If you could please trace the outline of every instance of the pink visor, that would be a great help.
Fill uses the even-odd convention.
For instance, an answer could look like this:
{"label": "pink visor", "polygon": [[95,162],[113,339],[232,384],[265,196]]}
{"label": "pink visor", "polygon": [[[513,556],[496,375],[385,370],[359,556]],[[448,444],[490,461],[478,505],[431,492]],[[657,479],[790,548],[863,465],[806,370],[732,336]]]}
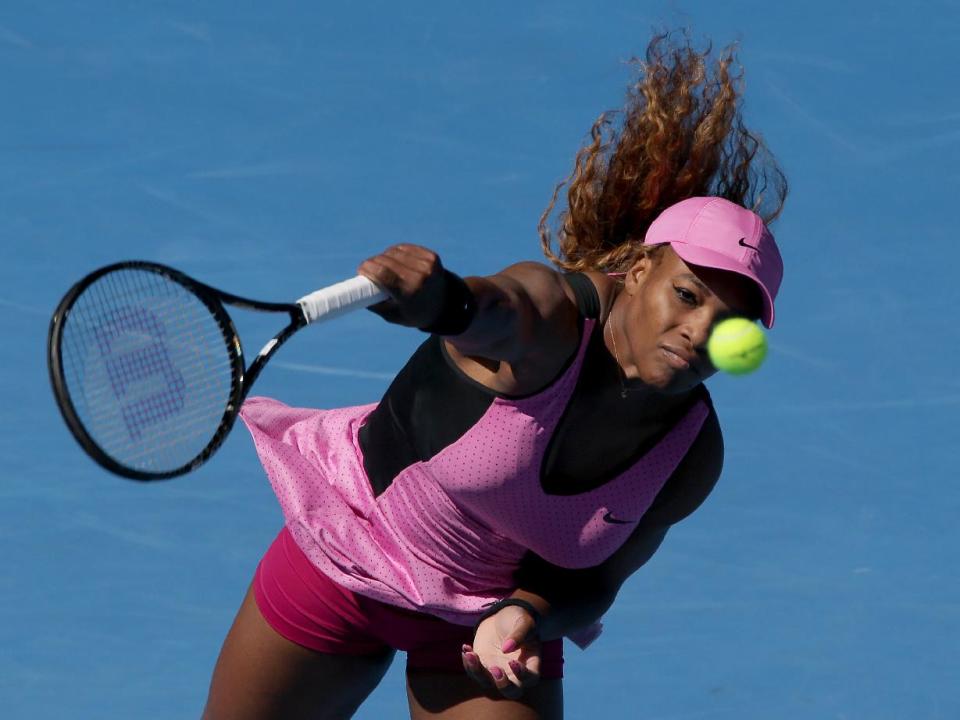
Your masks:
{"label": "pink visor", "polygon": [[679,257],[689,264],[734,272],[752,279],[760,288],[763,305],[761,318],[765,327],[772,328],[774,323],[774,300],[781,284],[783,273],[783,262],[774,238],[758,215],[734,203],[719,197],[694,197],[680,202],[664,210],[649,227],[643,242],[648,245],[670,244]]}

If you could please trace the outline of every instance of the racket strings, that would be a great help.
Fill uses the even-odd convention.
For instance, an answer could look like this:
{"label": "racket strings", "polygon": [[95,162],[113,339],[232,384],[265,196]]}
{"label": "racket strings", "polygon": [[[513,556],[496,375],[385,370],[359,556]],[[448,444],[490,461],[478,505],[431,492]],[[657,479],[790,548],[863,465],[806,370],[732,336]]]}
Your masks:
{"label": "racket strings", "polygon": [[95,280],[77,297],[64,320],[61,349],[64,378],[74,409],[87,434],[100,449],[123,466],[146,472],[170,472],[188,464],[201,455],[216,434],[233,393],[233,359],[240,349],[226,339],[229,335],[206,305],[186,287],[166,276],[146,269],[127,268],[111,272]]}

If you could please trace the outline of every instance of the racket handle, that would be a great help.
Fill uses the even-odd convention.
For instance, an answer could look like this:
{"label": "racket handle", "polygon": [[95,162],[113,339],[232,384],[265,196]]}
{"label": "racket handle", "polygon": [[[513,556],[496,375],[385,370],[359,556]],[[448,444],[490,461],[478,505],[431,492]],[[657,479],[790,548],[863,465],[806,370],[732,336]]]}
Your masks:
{"label": "racket handle", "polygon": [[348,280],[337,283],[304,296],[297,301],[308,324],[323,319],[330,319],[359,308],[364,308],[386,299],[388,295],[375,284],[365,277],[359,275]]}

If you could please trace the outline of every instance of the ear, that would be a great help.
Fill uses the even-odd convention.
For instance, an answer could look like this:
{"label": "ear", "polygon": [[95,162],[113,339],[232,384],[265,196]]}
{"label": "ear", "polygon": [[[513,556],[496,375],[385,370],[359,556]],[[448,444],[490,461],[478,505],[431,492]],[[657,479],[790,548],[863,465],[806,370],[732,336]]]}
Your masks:
{"label": "ear", "polygon": [[624,290],[631,295],[635,294],[643,285],[650,276],[656,263],[648,254],[642,253],[624,275]]}

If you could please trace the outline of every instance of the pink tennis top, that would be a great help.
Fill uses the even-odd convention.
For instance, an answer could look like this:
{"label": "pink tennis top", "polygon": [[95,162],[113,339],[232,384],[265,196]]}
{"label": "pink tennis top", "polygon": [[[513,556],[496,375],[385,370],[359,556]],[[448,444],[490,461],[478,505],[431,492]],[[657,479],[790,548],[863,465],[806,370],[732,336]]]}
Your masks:
{"label": "pink tennis top", "polygon": [[[528,549],[554,565],[580,569],[602,563],[628,539],[639,521],[692,444],[709,412],[706,401],[700,398],[661,440],[629,468],[593,490],[570,496],[547,494],[541,486],[540,469],[551,437],[574,390],[595,320],[587,319],[576,356],[563,373],[541,392],[521,398],[496,397],[482,416],[462,436],[428,460],[407,465],[377,497],[365,473],[358,432],[375,404],[331,410],[292,408],[270,398],[250,397],[241,411],[295,541],[320,571],[351,591],[399,607],[429,613],[457,624],[472,625],[486,605],[513,593],[513,575]],[[600,632],[598,627],[570,637],[583,647]]]}

